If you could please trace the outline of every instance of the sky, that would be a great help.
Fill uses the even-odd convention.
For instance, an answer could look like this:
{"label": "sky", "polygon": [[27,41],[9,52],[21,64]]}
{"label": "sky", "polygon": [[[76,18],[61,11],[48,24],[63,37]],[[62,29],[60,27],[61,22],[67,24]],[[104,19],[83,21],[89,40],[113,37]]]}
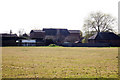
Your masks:
{"label": "sky", "polygon": [[[33,29],[40,29],[42,30],[44,28],[66,28],[70,30],[79,30],[83,31],[82,26],[83,28],[84,21],[88,16],[91,12],[95,12],[99,11],[112,15],[112,16],[117,18],[118,16],[118,4],[119,0],[1,0],[0,3],[0,24],[1,30],[0,28],[0,33],[9,33],[11,28],[13,33],[18,33],[19,30],[24,29],[25,32],[28,33]],[[116,27],[117,29],[117,26]]]}

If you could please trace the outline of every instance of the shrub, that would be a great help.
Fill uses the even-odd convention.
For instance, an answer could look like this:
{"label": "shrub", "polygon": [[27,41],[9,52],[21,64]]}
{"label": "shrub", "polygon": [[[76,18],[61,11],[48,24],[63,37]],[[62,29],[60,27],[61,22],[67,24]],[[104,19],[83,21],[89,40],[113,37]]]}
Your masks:
{"label": "shrub", "polygon": [[54,44],[50,44],[49,46],[52,47],[56,47],[58,45]]}

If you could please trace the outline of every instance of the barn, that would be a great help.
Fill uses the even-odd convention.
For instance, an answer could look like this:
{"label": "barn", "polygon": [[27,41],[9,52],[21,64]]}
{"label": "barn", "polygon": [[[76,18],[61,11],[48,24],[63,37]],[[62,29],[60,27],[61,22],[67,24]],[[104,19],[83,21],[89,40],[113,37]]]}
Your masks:
{"label": "barn", "polygon": [[44,46],[45,44],[45,31],[39,30],[31,30],[30,33],[30,39],[34,39],[36,42],[36,46]]}
{"label": "barn", "polygon": [[2,33],[0,34],[2,41],[2,46],[17,46],[17,45],[16,41],[20,38],[16,35],[18,34],[12,34]]}
{"label": "barn", "polygon": [[111,45],[109,46],[117,46],[115,47],[120,46],[120,37],[112,32],[100,32],[98,33],[97,33],[89,38],[88,41],[90,43],[107,43]]}
{"label": "barn", "polygon": [[56,43],[63,43],[65,38],[70,34],[68,30],[67,29],[63,29],[51,28],[43,28],[43,31],[45,31],[45,36],[46,34],[45,39],[50,39],[54,41]]}
{"label": "barn", "polygon": [[43,40],[45,37],[45,31],[39,30],[31,30],[30,33],[30,38],[32,39],[36,39]]}
{"label": "barn", "polygon": [[80,30],[69,30],[70,35],[65,38],[65,42],[75,43],[76,41],[81,42],[81,38],[82,38],[81,34],[82,34]]}

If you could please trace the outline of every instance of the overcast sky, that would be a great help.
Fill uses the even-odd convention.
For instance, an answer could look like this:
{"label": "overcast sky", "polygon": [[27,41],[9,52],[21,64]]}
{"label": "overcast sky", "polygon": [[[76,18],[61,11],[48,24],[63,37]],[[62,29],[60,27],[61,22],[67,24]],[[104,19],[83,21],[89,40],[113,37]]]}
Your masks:
{"label": "overcast sky", "polygon": [[17,30],[23,29],[28,33],[29,33],[31,29],[35,29],[50,28],[64,28],[76,30],[82,30],[82,28],[85,18],[92,12],[101,11],[101,12],[110,14],[115,17],[117,18],[118,16],[118,1],[120,0],[1,0],[0,3],[0,24],[1,30],[0,28],[0,33],[5,33],[10,31],[10,29],[14,32],[12,33],[16,33],[19,31]]}

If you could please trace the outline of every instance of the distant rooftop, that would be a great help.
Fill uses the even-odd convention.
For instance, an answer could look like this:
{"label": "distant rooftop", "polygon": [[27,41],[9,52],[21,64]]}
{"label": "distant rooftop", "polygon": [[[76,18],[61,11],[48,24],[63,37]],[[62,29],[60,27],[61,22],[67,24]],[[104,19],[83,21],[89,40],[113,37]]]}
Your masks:
{"label": "distant rooftop", "polygon": [[31,32],[44,32],[46,31],[38,30],[31,30]]}
{"label": "distant rooftop", "polygon": [[45,29],[67,29],[65,28],[42,28]]}
{"label": "distant rooftop", "polygon": [[99,32],[101,33],[97,33],[89,38],[89,39],[100,40],[120,40],[120,37],[117,35],[111,32]]}
{"label": "distant rooftop", "polygon": [[0,33],[1,36],[2,34],[2,37],[18,37],[17,34],[12,34],[4,33]]}
{"label": "distant rooftop", "polygon": [[65,36],[69,35],[69,31],[66,29],[54,28],[43,28],[43,31],[45,31],[45,34],[48,35],[53,35],[54,36],[58,34],[58,33]]}
{"label": "distant rooftop", "polygon": [[81,31],[79,30],[69,30],[70,33],[81,33]]}

